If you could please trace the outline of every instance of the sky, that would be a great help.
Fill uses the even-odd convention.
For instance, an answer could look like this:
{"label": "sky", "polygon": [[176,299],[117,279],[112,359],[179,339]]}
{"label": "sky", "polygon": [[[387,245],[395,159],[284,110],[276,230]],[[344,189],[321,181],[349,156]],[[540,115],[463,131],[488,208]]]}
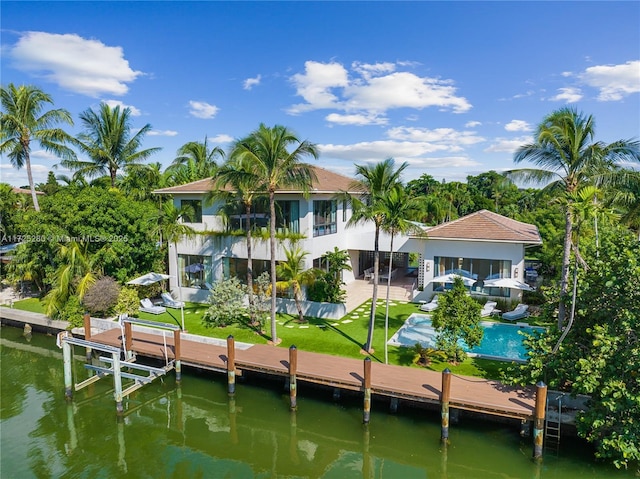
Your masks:
{"label": "sky", "polygon": [[[301,139],[317,144],[320,158],[309,162],[352,177],[356,165],[375,163],[390,157],[409,164],[403,178],[406,182],[427,173],[438,180],[463,181],[470,175],[529,166],[512,162],[516,148],[532,141],[536,126],[552,111],[568,106],[595,118],[597,141],[640,139],[640,2],[482,2],[206,2],[110,2],[2,2],[0,8],[1,84],[34,85],[53,97],[53,107],[69,110],[76,124],[65,129],[74,136],[83,130],[78,114],[88,109],[98,110],[101,102],[131,108],[133,131],[149,123],[152,128],[141,146],[163,148],[149,159],[168,167],[184,143],[205,140],[226,150],[234,140],[248,135],[261,124],[287,126]],[[43,182],[58,160],[35,143],[30,154],[35,183]],[[26,169],[16,170],[4,156],[0,162],[0,181],[18,186],[27,185]],[[71,174],[59,166],[55,174]]]}

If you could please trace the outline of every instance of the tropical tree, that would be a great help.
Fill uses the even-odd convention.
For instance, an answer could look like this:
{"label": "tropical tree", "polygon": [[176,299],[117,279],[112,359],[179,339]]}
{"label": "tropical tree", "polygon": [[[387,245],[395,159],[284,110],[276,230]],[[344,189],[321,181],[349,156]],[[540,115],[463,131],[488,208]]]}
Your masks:
{"label": "tropical tree", "polygon": [[344,303],[346,292],[343,288],[344,283],[342,279],[342,275],[343,271],[352,271],[350,260],[350,256],[347,250],[339,250],[336,246],[334,249],[325,253],[321,257],[322,262],[322,267],[316,270],[316,275],[315,280],[307,289],[307,298],[312,301],[338,303]]}
{"label": "tropical tree", "polygon": [[270,223],[270,273],[272,284],[271,307],[271,335],[273,344],[278,344],[275,318],[276,314],[276,221],[275,194],[278,189],[289,188],[299,188],[306,196],[315,178],[315,174],[309,165],[301,162],[303,158],[309,156],[317,158],[318,153],[315,144],[306,141],[302,141],[290,130],[284,126],[278,125],[271,127],[261,124],[256,130],[243,139],[236,142],[233,148],[235,156],[243,157],[243,161],[252,162],[251,171],[254,171],[257,179],[256,190],[267,194],[269,199]]}
{"label": "tropical tree", "polygon": [[[640,142],[619,140],[609,144],[594,142],[595,130],[595,121],[591,115],[586,116],[572,108],[562,108],[546,116],[536,130],[534,143],[521,146],[514,155],[514,163],[528,161],[541,168],[527,168],[508,171],[504,174],[512,180],[536,184],[546,184],[545,189],[552,191],[558,197],[576,193],[581,188],[589,184],[610,184],[625,178],[618,168],[621,161],[640,161]],[[565,225],[558,316],[558,324],[561,329],[566,319],[566,301],[569,279],[571,244],[573,222],[569,206],[571,202],[564,202]]]}
{"label": "tropical tree", "polygon": [[394,160],[390,158],[372,166],[366,165],[356,165],[356,178],[350,185],[349,192],[342,192],[339,197],[349,202],[352,207],[352,215],[346,226],[351,227],[362,223],[373,222],[375,226],[374,245],[374,268],[372,299],[367,339],[363,349],[368,352],[372,352],[373,333],[375,325],[376,304],[377,302],[380,260],[379,256],[379,236],[385,219],[384,210],[381,206],[389,193],[396,185],[400,184],[400,175],[409,164],[404,163],[396,169]]}
{"label": "tropical tree", "polygon": [[224,158],[225,152],[218,146],[211,148],[208,142],[208,138],[205,136],[204,142],[191,141],[185,144],[178,149],[177,154],[178,155],[167,169],[166,172],[175,184],[182,184],[211,177],[215,175],[218,165],[215,160],[215,157]]}
{"label": "tropical tree", "polygon": [[[183,206],[179,208],[174,205],[173,201],[169,200],[162,205],[162,210],[158,218],[158,222],[155,228],[154,233],[160,236],[160,242],[167,241],[167,254],[169,254],[169,245],[173,245],[176,259],[175,269],[180,302],[182,302],[181,277],[181,273],[179,269],[179,261],[177,249],[177,242],[182,239],[186,239],[193,238],[196,233],[192,227],[184,223],[185,220],[189,221],[195,215],[192,206]],[[182,327],[184,331],[184,311],[181,307],[182,323]]]}
{"label": "tropical tree", "polygon": [[388,364],[388,349],[387,345],[388,337],[389,301],[391,279],[393,268],[393,255],[394,251],[393,247],[394,239],[397,234],[406,234],[412,232],[420,232],[421,230],[412,220],[418,217],[421,211],[421,206],[419,200],[409,197],[402,185],[398,183],[389,191],[387,195],[380,199],[379,211],[383,214],[383,221],[380,229],[390,235],[390,252],[387,279],[386,304],[385,313],[385,364]]}
{"label": "tropical tree", "polygon": [[315,272],[311,269],[305,270],[305,257],[309,254],[298,247],[295,247],[291,250],[285,248],[286,261],[280,262],[277,266],[277,270],[278,278],[289,287],[293,289],[293,294],[299,318],[298,321],[303,322],[305,321],[301,303],[302,299],[302,287],[311,284],[315,279]]}
{"label": "tropical tree", "polygon": [[62,161],[61,165],[77,171],[89,177],[94,177],[108,174],[111,181],[111,187],[115,187],[118,170],[128,170],[134,165],[139,165],[154,153],[158,152],[162,148],[152,148],[141,150],[140,147],[145,136],[151,129],[150,123],[145,125],[132,135],[131,114],[130,108],[120,109],[120,106],[111,107],[103,102],[98,112],[88,108],[79,115],[85,130],[74,140],[74,144],[90,158],[86,161],[75,159]]}
{"label": "tropical tree", "polygon": [[75,158],[74,152],[64,144],[72,139],[64,130],[53,126],[60,123],[73,124],[70,113],[63,109],[56,109],[43,112],[46,104],[53,104],[52,98],[37,87],[22,85],[18,87],[11,83],[6,87],[0,88],[0,93],[2,109],[0,113],[0,154],[7,154],[13,166],[17,169],[26,167],[33,204],[36,211],[40,211],[38,200],[36,195],[31,166],[31,143],[34,139],[47,151],[67,160]]}

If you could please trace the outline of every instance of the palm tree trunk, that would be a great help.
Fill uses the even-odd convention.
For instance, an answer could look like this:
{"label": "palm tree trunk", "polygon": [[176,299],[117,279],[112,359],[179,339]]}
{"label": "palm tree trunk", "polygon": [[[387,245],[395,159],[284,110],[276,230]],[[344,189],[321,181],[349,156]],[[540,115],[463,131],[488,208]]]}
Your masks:
{"label": "palm tree trunk", "polygon": [[247,249],[247,284],[249,305],[250,317],[252,323],[255,323],[256,312],[254,306],[253,275],[252,264],[252,247],[251,224],[250,220],[251,214],[251,203],[246,203],[246,227]]}
{"label": "palm tree trunk", "polygon": [[385,336],[384,334],[385,341],[384,345],[385,351],[385,364],[388,364],[388,347],[387,343],[388,339],[388,330],[389,308],[390,286],[391,281],[391,277],[393,258],[393,245],[394,233],[392,230],[391,234],[390,249],[390,256],[388,272],[387,285],[386,299],[385,322]]}
{"label": "palm tree trunk", "polygon": [[375,320],[378,292],[379,270],[379,238],[380,228],[378,224],[376,224],[374,243],[374,265],[373,280],[374,280],[372,296],[372,301],[370,313],[370,318],[367,339],[364,349],[367,352],[372,352],[372,347],[373,335],[375,324]]}
{"label": "palm tree trunk", "polygon": [[294,290],[294,300],[296,305],[297,311],[298,309],[299,320],[301,323],[304,322],[304,317],[302,308],[301,304],[300,291],[300,287],[298,283],[294,282],[293,286]]}
{"label": "palm tree trunk", "polygon": [[32,199],[35,211],[39,212],[40,209],[35,188],[34,184],[33,179],[30,161],[30,155],[27,153],[25,156],[25,160],[29,184],[31,192]]}
{"label": "palm tree trunk", "polygon": [[276,223],[275,200],[275,192],[271,188],[269,192],[270,216],[270,269],[272,289],[271,292],[271,312],[270,316],[271,324],[271,331],[272,343],[276,346],[279,342],[277,337],[276,322],[276,243]]}
{"label": "palm tree trunk", "polygon": [[570,255],[572,235],[572,221],[570,209],[568,207],[565,212],[565,227],[564,246],[562,267],[561,278],[560,297],[558,311],[558,328],[561,329],[564,324],[566,313],[566,297],[568,289],[568,285],[570,269]]}

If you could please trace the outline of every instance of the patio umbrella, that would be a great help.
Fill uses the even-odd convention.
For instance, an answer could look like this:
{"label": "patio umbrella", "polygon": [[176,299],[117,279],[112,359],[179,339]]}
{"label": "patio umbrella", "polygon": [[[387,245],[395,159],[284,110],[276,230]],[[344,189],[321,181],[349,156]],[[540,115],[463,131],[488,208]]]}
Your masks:
{"label": "patio umbrella", "polygon": [[517,289],[525,291],[534,291],[534,289],[528,285],[517,280],[512,278],[498,278],[484,281],[484,287],[500,287],[513,289]]}
{"label": "patio umbrella", "polygon": [[170,276],[165,274],[151,272],[144,275],[134,279],[128,282],[127,284],[136,285],[147,286],[170,278]]}
{"label": "patio umbrella", "polygon": [[454,283],[454,278],[458,277],[462,279],[465,286],[469,287],[473,285],[476,281],[475,279],[455,274],[446,274],[444,275],[436,276],[429,281],[429,283],[433,282],[438,283]]}

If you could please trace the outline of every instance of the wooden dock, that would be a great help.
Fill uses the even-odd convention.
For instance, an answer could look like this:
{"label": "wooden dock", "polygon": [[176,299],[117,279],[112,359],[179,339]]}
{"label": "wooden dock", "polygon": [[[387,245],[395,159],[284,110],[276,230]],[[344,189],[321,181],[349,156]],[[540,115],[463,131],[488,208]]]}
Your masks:
{"label": "wooden dock", "polygon": [[[451,374],[449,407],[475,412],[528,421],[534,421],[535,405],[535,387],[521,388],[504,385],[500,382]],[[440,405],[443,373],[420,369],[372,362],[370,380],[372,395]],[[298,381],[353,391],[365,391],[364,369],[362,360],[302,351],[298,351],[296,374]],[[289,377],[289,349],[265,345],[253,345],[245,349],[235,348],[235,372],[251,371],[274,376]],[[190,366],[227,374],[227,347],[180,339],[180,359],[183,366]],[[140,356],[164,360],[175,358],[174,339],[172,335],[163,338],[159,335],[136,332],[133,336],[130,349]],[[119,328],[91,335],[91,341],[122,348],[122,336]]]}

